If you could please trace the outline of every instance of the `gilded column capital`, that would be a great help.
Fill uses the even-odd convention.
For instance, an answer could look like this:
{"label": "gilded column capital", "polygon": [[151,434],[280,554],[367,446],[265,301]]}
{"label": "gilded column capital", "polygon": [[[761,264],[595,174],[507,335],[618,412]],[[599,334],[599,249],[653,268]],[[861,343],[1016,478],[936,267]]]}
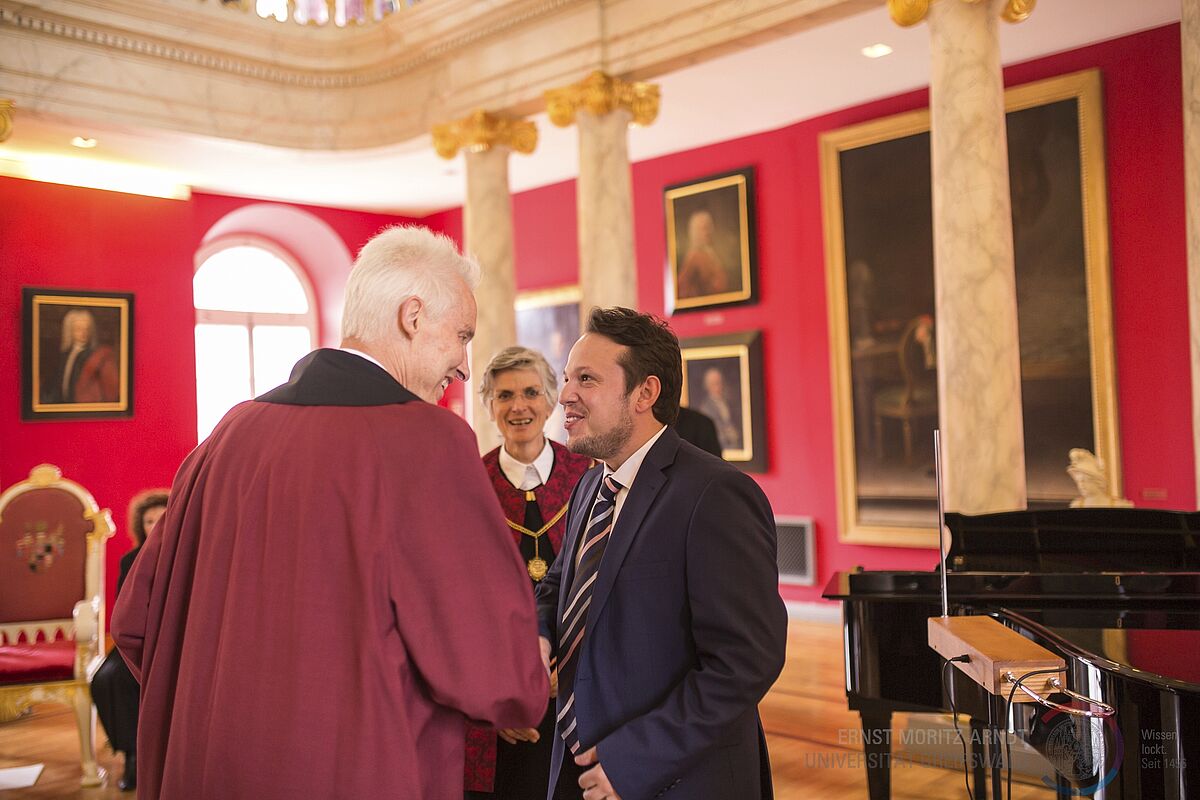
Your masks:
{"label": "gilded column capital", "polygon": [[889,13],[894,22],[903,27],[909,27],[917,24],[925,18],[929,10],[930,0],[888,0],[888,7]]}
{"label": "gilded column capital", "polygon": [[504,146],[524,154],[533,153],[537,143],[537,129],[534,123],[526,120],[514,119],[479,110],[462,119],[443,124],[435,125],[432,129],[435,150],[442,158],[453,159],[461,148],[476,151],[485,151],[497,146]]}
{"label": "gilded column capital", "polygon": [[[925,19],[932,2],[937,0],[887,0],[888,10],[894,22],[903,27],[907,27],[917,24]],[[1038,0],[1006,0],[1000,15],[1004,20],[1014,24],[1026,20],[1032,13]],[[959,0],[971,4],[979,2],[981,0]]]}
{"label": "gilded column capital", "polygon": [[1011,23],[1018,23],[1023,21],[1029,17],[1032,13],[1036,4],[1036,0],[1007,0],[1001,15],[1004,20]]}
{"label": "gilded column capital", "polygon": [[583,109],[597,116],[602,116],[620,108],[628,110],[632,115],[634,123],[645,126],[651,124],[657,118],[660,96],[658,85],[642,82],[630,82],[597,70],[581,81],[563,88],[548,90],[544,94],[550,119],[557,126],[564,127],[574,123],[577,110]]}
{"label": "gilded column capital", "polygon": [[5,99],[0,99],[0,142],[7,140],[11,134],[13,129],[14,101]]}

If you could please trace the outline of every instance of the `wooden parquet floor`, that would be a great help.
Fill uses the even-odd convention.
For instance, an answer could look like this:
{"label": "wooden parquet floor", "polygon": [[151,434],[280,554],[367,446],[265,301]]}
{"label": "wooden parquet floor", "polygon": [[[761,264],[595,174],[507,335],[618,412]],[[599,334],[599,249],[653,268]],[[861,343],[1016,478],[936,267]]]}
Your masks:
{"label": "wooden parquet floor", "polygon": [[[866,772],[858,762],[862,751],[857,742],[858,717],[845,707],[841,631],[837,624],[793,621],[790,628],[787,664],[778,682],[761,704],[761,713],[768,736],[777,800],[838,800],[867,798]],[[109,774],[105,787],[80,789],[77,739],[72,713],[65,706],[39,705],[29,717],[0,725],[0,768],[45,762],[45,771],[32,789],[0,791],[0,800],[35,798],[79,798],[83,800],[128,800],[136,794],[119,792],[115,786],[123,761],[105,748],[103,730],[98,727],[99,761]],[[947,800],[967,797],[961,772],[904,761],[893,768],[892,797],[896,800]],[[1052,798],[1054,793],[1041,787],[1013,784],[1013,800]]]}
{"label": "wooden parquet floor", "polygon": [[[858,714],[849,710],[845,700],[842,633],[839,624],[792,621],[790,625],[787,658],[783,673],[759,706],[771,756],[776,800],[857,800],[868,797],[865,767],[861,764],[862,753]],[[949,800],[967,797],[962,771],[922,765],[914,755],[894,761],[892,773],[892,800]],[[1012,800],[1050,800],[1056,793],[1044,787],[1013,783]],[[893,723],[898,728],[907,724],[907,715],[896,714]]]}

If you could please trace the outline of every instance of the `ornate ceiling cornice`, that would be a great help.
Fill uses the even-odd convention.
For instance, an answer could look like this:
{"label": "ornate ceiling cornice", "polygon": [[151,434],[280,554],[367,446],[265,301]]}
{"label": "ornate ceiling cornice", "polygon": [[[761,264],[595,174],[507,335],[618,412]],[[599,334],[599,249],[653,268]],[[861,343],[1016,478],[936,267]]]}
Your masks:
{"label": "ornate ceiling cornice", "polygon": [[[740,0],[736,4],[703,0],[674,0],[671,4],[623,0],[426,0],[372,25],[343,28],[282,23],[195,0],[0,0],[0,86],[28,115],[138,130],[155,129],[293,149],[350,150],[392,145],[426,135],[434,122],[459,118],[480,107],[518,118],[544,109],[543,92],[580,81],[599,68],[638,82],[766,38],[782,36],[875,6],[880,0]],[[604,4],[606,22],[601,26],[597,3]]]}
{"label": "ornate ceiling cornice", "polygon": [[[566,6],[578,4],[582,0],[543,0],[518,13],[499,17],[484,26],[476,27],[456,36],[435,42],[414,55],[398,60],[391,58],[366,68],[318,70],[304,70],[276,65],[264,60],[250,59],[149,36],[140,36],[129,31],[105,28],[38,12],[36,8],[23,4],[20,9],[0,7],[0,25],[104,48],[235,76],[252,78],[282,85],[316,89],[342,89],[383,83],[416,70],[475,43],[531,23]],[[403,24],[402,15],[397,15],[383,24]],[[348,47],[356,44],[353,30],[346,33]],[[278,24],[286,36],[288,23],[264,23]]]}

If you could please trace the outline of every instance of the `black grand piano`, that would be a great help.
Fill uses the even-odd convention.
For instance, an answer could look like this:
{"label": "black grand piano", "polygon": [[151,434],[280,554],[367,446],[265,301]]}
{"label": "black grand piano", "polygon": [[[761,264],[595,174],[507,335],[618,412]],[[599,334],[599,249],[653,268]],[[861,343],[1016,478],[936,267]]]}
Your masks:
{"label": "black grand piano", "polygon": [[[1068,689],[1111,706],[1117,712],[1108,719],[1072,716],[1033,702],[1014,704],[1013,729],[1053,767],[1045,781],[1061,796],[1091,796],[1099,800],[1200,798],[1200,514],[1123,507],[1010,512],[975,516],[946,514],[952,541],[946,560],[950,615],[987,614],[1065,659]],[[941,614],[940,578],[933,572],[861,571],[835,574],[823,595],[843,602],[847,699],[861,717],[871,799],[884,800],[890,796],[890,731],[893,712],[948,712],[950,695],[958,712],[970,715],[975,798],[987,797],[987,765],[995,766],[1000,755],[984,725],[1003,720],[1004,706],[954,669],[944,691],[941,658],[927,645],[927,618]],[[1081,704],[1062,694],[1046,700],[1081,709]],[[993,769],[992,797],[1000,786]]]}

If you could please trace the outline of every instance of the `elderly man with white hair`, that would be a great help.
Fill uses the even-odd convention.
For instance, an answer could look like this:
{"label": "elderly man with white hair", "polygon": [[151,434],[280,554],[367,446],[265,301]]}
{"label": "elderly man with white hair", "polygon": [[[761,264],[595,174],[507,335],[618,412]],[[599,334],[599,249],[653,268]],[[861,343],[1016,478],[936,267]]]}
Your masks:
{"label": "elderly man with white hair", "polygon": [[397,800],[462,800],[465,724],[467,718],[503,728],[534,727],[545,711],[549,685],[538,647],[535,612],[524,565],[510,539],[496,536],[505,521],[466,423],[434,404],[452,381],[468,378],[467,349],[475,326],[478,265],[461,256],[449,240],[418,227],[391,227],[361,250],[346,287],[342,348],[316,350],[297,363],[287,384],[233,408],[183,464],[174,482],[167,512],[135,563],[113,615],[114,639],[142,686],[138,787],[142,798],[393,798]]}

